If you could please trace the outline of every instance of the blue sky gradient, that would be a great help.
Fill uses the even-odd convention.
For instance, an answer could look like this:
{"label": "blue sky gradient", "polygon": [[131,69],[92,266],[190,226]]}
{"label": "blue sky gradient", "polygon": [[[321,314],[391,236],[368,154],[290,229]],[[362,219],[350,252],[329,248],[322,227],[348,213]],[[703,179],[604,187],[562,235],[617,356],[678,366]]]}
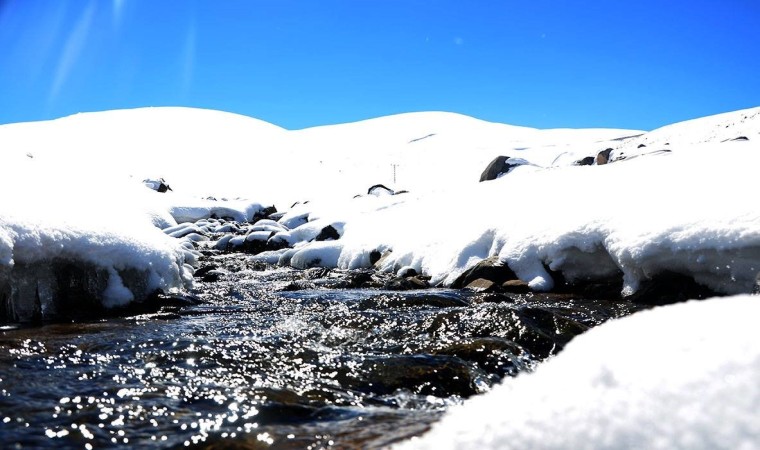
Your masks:
{"label": "blue sky gradient", "polygon": [[0,0],[0,123],[50,119],[80,112],[148,106],[189,106],[223,110],[253,116],[290,129],[353,121],[402,112],[433,110],[452,111],[492,121],[538,127],[609,127],[651,129],[677,121],[760,105],[760,1],[740,0],[674,2],[649,0],[621,2],[600,0],[465,1],[435,0],[240,0],[175,2],[140,0]]}

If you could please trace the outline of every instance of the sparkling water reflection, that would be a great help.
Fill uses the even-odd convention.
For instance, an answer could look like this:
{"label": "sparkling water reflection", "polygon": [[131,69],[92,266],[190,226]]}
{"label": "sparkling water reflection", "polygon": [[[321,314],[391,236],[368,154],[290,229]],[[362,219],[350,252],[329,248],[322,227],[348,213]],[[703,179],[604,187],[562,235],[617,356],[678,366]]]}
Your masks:
{"label": "sparkling water reflection", "polygon": [[531,368],[535,362],[558,350],[573,335],[608,318],[633,311],[629,305],[538,298],[486,299],[456,291],[427,290],[402,294],[372,290],[312,290],[277,292],[277,283],[295,275],[290,271],[259,271],[247,269],[244,257],[234,261],[243,269],[216,283],[199,283],[197,294],[207,303],[182,309],[173,307],[150,314],[81,323],[62,323],[31,327],[6,326],[0,332],[0,433],[5,448],[59,447],[63,448],[224,446],[234,443],[244,448],[271,448],[377,447],[424,431],[447,407],[488,388],[503,377]]}

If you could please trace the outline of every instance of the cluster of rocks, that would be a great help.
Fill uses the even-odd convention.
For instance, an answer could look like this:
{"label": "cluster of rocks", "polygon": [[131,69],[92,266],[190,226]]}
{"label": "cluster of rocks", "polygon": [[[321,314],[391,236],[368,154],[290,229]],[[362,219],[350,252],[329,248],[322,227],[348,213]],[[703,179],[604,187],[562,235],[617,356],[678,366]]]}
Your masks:
{"label": "cluster of rocks", "polygon": [[[493,180],[507,174],[516,168],[522,166],[528,166],[539,167],[524,159],[520,158],[501,155],[492,160],[481,174],[480,178],[480,182]],[[628,155],[619,151],[615,153],[613,148],[607,148],[600,151],[595,155],[585,157],[579,160],[572,162],[573,166],[605,165],[609,163],[635,158],[642,155],[655,155],[659,154],[670,153],[671,149],[659,149],[640,154]],[[646,147],[646,144],[639,144],[638,149]]]}

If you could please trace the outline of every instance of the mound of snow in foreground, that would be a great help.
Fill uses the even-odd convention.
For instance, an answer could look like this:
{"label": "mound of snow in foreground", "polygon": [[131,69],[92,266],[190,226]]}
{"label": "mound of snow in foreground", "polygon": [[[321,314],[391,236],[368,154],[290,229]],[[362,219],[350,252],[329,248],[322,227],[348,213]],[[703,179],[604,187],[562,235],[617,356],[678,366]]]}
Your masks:
{"label": "mound of snow in foreground", "polygon": [[184,247],[181,242],[163,234],[159,228],[177,224],[166,210],[153,202],[157,195],[139,184],[100,178],[95,174],[85,177],[61,170],[61,166],[52,166],[24,157],[20,159],[5,155],[4,162],[9,170],[0,177],[0,190],[4,193],[0,205],[0,298],[3,310],[12,318],[27,320],[34,317],[46,317],[55,311],[58,302],[72,287],[73,279],[59,279],[62,275],[52,267],[72,267],[79,275],[80,288],[109,307],[124,305],[134,300],[140,300],[156,290],[168,291],[185,286],[191,281],[192,269],[186,264],[194,262],[195,255]]}
{"label": "mound of snow in foreground", "polygon": [[760,313],[760,299],[756,296],[737,296],[658,308],[604,324],[576,338],[559,355],[543,364],[534,372],[509,379],[489,392],[453,409],[425,435],[400,445],[399,449],[528,449],[636,448],[659,449],[755,449],[760,439],[760,358],[756,320]]}

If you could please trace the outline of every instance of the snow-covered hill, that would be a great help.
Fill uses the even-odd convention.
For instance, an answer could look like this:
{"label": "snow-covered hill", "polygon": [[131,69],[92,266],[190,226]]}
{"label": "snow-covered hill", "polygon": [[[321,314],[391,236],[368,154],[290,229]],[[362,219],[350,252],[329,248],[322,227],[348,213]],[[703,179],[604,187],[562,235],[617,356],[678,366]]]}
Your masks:
{"label": "snow-covered hill", "polygon": [[137,109],[80,114],[51,121],[0,126],[0,143],[5,152],[27,153],[61,167],[86,166],[88,175],[129,176],[137,180],[161,177],[167,180],[176,193],[255,198],[271,202],[282,208],[295,202],[328,196],[349,197],[366,191],[369,186],[381,183],[393,188],[418,192],[435,190],[442,186],[456,186],[475,183],[486,164],[499,154],[521,155],[543,165],[550,164],[559,150],[591,154],[604,148],[600,142],[641,132],[626,130],[541,130],[487,122],[458,114],[439,112],[409,113],[352,123],[289,131],[256,119],[223,112],[188,108],[141,108]]}

